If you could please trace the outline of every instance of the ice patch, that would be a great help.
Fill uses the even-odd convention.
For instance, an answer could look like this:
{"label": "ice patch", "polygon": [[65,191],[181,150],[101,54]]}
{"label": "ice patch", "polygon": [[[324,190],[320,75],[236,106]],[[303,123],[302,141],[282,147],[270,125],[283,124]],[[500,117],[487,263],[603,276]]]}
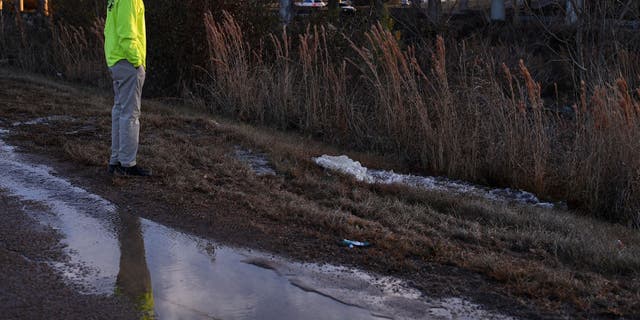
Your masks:
{"label": "ice patch", "polygon": [[[108,279],[114,279],[118,269],[105,267],[113,264],[118,261],[119,257],[110,253],[114,251],[95,250],[96,247],[112,246],[117,248],[117,240],[106,231],[109,227],[104,218],[114,214],[116,209],[114,205],[106,200],[81,188],[75,186],[68,181],[53,175],[53,169],[47,166],[31,164],[28,160],[15,153],[13,148],[0,139],[0,188],[6,191],[10,195],[17,197],[21,200],[42,205],[46,210],[29,210],[30,213],[39,216],[39,220],[48,224],[57,229],[71,230],[63,241],[67,245],[71,262],[53,265],[73,282],[88,278],[88,285],[94,288],[96,292],[105,293],[113,292],[115,282]],[[96,241],[90,241],[82,240],[92,238]]]}
{"label": "ice patch", "polygon": [[454,180],[443,177],[421,176],[394,173],[393,171],[377,170],[368,169],[360,164],[360,162],[353,160],[346,156],[332,156],[324,155],[313,159],[315,163],[324,168],[344,173],[352,176],[359,181],[368,183],[391,184],[402,184],[421,189],[477,196],[495,201],[524,204],[547,208],[555,208],[554,204],[540,201],[534,194],[525,191],[508,188],[496,189],[471,184],[466,182]]}
{"label": "ice patch", "polygon": [[68,122],[76,120],[73,117],[61,115],[54,115],[52,116],[42,117],[23,122],[15,122],[11,125],[15,127],[23,125],[25,125],[48,124],[49,122],[60,121],[64,121]]}

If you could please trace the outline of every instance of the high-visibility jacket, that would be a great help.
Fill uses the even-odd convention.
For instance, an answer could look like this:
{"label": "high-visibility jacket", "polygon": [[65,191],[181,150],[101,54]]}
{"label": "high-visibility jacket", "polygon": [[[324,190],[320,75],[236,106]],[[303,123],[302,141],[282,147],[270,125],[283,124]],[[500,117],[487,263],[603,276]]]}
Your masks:
{"label": "high-visibility jacket", "polygon": [[105,41],[104,47],[107,65],[111,67],[121,60],[125,59],[131,63],[134,67],[144,66],[146,69],[146,32],[144,14],[144,5],[142,0],[107,0],[107,14],[104,31]]}

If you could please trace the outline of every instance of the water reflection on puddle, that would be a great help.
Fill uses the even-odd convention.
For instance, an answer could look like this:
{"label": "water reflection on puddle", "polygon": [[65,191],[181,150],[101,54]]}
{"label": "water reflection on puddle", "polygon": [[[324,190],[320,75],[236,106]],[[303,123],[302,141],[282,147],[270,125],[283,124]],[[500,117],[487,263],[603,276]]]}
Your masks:
{"label": "water reflection on puddle", "polygon": [[506,318],[502,316],[488,313],[476,305],[461,299],[452,303],[445,300],[428,299],[395,278],[376,276],[353,269],[324,265],[296,263],[263,253],[220,246],[210,241],[178,231],[148,220],[125,214],[118,213],[114,205],[100,197],[75,186],[63,178],[57,177],[51,168],[32,164],[0,139],[0,190],[23,200],[25,210],[39,221],[60,231],[68,248],[70,261],[52,263],[72,281],[83,285],[88,293],[125,295],[135,302],[145,318],[170,319],[357,319],[394,318],[398,319],[449,318]]}
{"label": "water reflection on puddle", "polygon": [[156,311],[162,318],[171,319],[186,318],[193,319],[210,317],[228,319],[372,319],[371,313],[363,309],[347,306],[317,294],[304,291],[291,285],[287,279],[273,271],[242,262],[248,257],[228,248],[215,246],[210,242],[177,232],[147,220],[141,220],[145,248],[156,304]]}

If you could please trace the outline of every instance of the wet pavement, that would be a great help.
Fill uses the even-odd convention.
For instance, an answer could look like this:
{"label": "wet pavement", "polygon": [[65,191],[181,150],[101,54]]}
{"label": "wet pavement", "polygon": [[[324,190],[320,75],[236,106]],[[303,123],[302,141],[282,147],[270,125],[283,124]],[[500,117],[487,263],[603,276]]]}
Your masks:
{"label": "wet pavement", "polygon": [[179,231],[152,221],[119,212],[114,204],[73,184],[64,178],[57,176],[55,170],[49,167],[35,164],[1,140],[8,131],[0,131],[0,189],[26,203],[37,203],[27,211],[36,220],[59,231],[64,237],[63,243],[67,246],[68,260],[49,262],[70,281],[83,286],[86,293],[125,296],[134,301],[144,318],[169,319],[406,319],[507,318],[501,315],[487,312],[479,306],[459,298],[443,299],[430,299],[398,279],[363,272],[356,269],[335,266],[293,262],[267,253],[229,247]]}

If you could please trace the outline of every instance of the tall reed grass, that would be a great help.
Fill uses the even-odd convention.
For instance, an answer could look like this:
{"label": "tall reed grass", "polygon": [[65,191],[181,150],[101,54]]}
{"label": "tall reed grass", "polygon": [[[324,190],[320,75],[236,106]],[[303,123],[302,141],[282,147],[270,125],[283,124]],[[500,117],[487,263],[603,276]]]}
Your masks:
{"label": "tall reed grass", "polygon": [[[534,77],[523,60],[510,66],[497,58],[492,47],[458,43],[439,37],[428,47],[406,46],[390,31],[380,25],[373,26],[362,44],[349,40],[351,51],[343,56],[333,55],[327,29],[312,26],[295,39],[285,30],[280,34],[270,34],[267,41],[253,48],[244,40],[243,31],[230,14],[218,21],[209,13],[204,16],[210,57],[208,90],[213,110],[248,121],[284,128],[301,130],[333,142],[377,152],[394,154],[411,165],[417,165],[427,172],[486,183],[523,188],[553,199],[566,199],[570,205],[605,219],[638,225],[640,163],[637,156],[640,149],[640,118],[639,90],[628,87],[626,79],[620,77],[613,83],[601,80],[583,83],[579,101],[568,111],[542,98],[543,87]],[[637,59],[637,54],[627,53],[627,59]],[[638,73],[626,74],[637,78]]]}
{"label": "tall reed grass", "polygon": [[[207,12],[201,32],[205,34],[208,81],[202,84],[211,103],[212,111],[250,122],[301,131],[347,147],[394,155],[410,167],[432,174],[437,174],[489,184],[522,188],[552,199],[565,200],[572,206],[604,219],[638,225],[640,165],[637,155],[640,148],[640,93],[636,87],[640,82],[640,54],[631,47],[601,40],[602,35],[588,29],[582,44],[573,48],[569,55],[581,58],[559,65],[573,75],[581,74],[575,99],[558,98],[568,86],[523,47],[496,44],[484,39],[459,40],[452,37],[424,38],[424,44],[406,45],[398,34],[381,25],[375,25],[364,35],[342,35],[330,27],[310,26],[301,32],[285,30],[269,33],[256,41],[256,30],[249,31],[230,14],[214,15]],[[0,59],[25,70],[54,74],[67,79],[109,86],[102,50],[102,20],[96,20],[93,25],[78,27],[52,20],[42,24],[32,24],[19,17],[2,16],[0,32]],[[154,62],[164,66],[182,67],[181,57],[157,60],[166,53],[155,50],[149,60],[157,74],[164,74]],[[543,93],[555,87],[555,99]],[[565,82],[576,83],[577,77],[568,76]],[[538,78],[555,82],[541,84]],[[515,54],[523,60],[512,59]]]}
{"label": "tall reed grass", "polygon": [[66,79],[91,83],[100,83],[104,85],[109,82],[109,77],[104,60],[103,46],[104,40],[103,29],[104,31],[104,19],[96,19],[88,31],[84,28],[60,23],[53,25],[51,33],[52,37],[52,61],[54,61],[56,68]]}

